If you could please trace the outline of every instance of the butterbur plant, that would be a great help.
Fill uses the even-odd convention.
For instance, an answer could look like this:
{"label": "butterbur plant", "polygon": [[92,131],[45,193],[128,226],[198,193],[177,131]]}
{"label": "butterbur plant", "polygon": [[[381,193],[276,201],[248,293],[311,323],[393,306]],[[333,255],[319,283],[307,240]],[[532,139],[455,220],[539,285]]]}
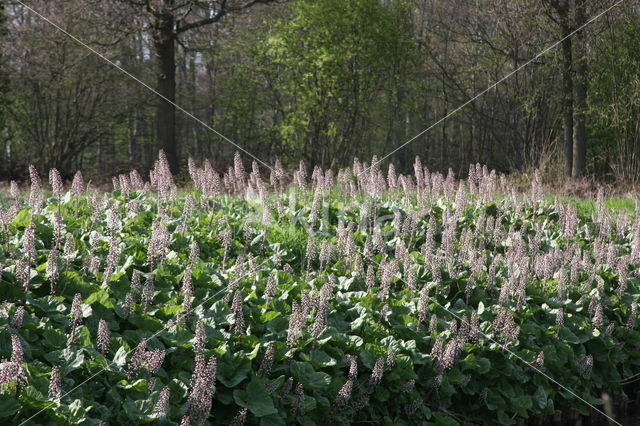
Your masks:
{"label": "butterbur plant", "polygon": [[62,394],[62,382],[59,367],[55,366],[51,369],[51,374],[49,384],[48,394],[49,398],[55,399],[59,399]]}
{"label": "butterbur plant", "polygon": [[11,329],[15,332],[19,331],[23,323],[25,313],[25,309],[23,306],[19,306],[14,313],[10,324]]}
{"label": "butterbur plant", "polygon": [[83,193],[85,188],[83,176],[81,172],[82,171],[77,171],[74,175],[71,186],[71,190],[75,197],[80,197]]}
{"label": "butterbur plant", "polygon": [[342,387],[338,393],[334,403],[336,408],[340,409],[344,408],[349,401],[350,400],[353,389],[354,382],[353,379],[349,378]]}
{"label": "butterbur plant", "polygon": [[267,281],[264,294],[265,302],[268,303],[275,294],[276,292],[276,285],[277,275],[275,272],[270,274],[267,280]]}
{"label": "butterbur plant", "polygon": [[128,366],[128,377],[130,378],[134,376],[144,365],[145,358],[146,352],[146,347],[147,341],[143,339],[136,347],[133,351]]}
{"label": "butterbur plant", "polygon": [[141,275],[140,271],[136,270],[134,270],[132,274],[131,283],[132,290],[138,293],[142,293]]}
{"label": "butterbur plant", "polygon": [[135,305],[135,299],[134,295],[130,292],[125,295],[125,296],[123,304],[123,311],[126,317],[127,317],[132,313],[134,305]]}
{"label": "butterbur plant", "polygon": [[236,416],[234,417],[232,423],[231,421],[231,426],[244,426],[246,422],[248,414],[248,409],[246,408],[242,408],[244,409],[240,409]]}
{"label": "butterbur plant", "polygon": [[630,313],[627,321],[626,325],[625,325],[627,329],[632,329],[634,328],[637,317],[638,311],[638,303],[634,300],[631,305]]}
{"label": "butterbur plant", "polygon": [[215,387],[217,366],[217,360],[213,355],[205,366],[203,355],[199,361],[196,356],[196,367],[192,376],[192,380],[193,386],[186,402],[186,416],[188,416],[192,424],[199,425],[203,423],[209,415],[212,404],[212,398],[215,391]]}
{"label": "butterbur plant", "polygon": [[99,322],[97,336],[97,345],[101,353],[105,356],[109,351],[109,345],[110,333],[108,325],[105,320],[101,319]]}
{"label": "butterbur plant", "polygon": [[74,295],[73,301],[71,306],[70,319],[70,324],[71,328],[70,335],[70,340],[71,344],[76,343],[78,329],[82,323],[82,298],[79,292]]}
{"label": "butterbur plant", "polygon": [[30,193],[28,203],[30,205],[34,212],[39,212],[43,201],[41,190],[41,181],[37,169],[33,165],[29,165],[29,173],[31,185]]}
{"label": "butterbur plant", "polygon": [[376,361],[373,368],[369,381],[369,388],[374,387],[378,385],[382,379],[384,371],[385,362],[385,358],[379,357]]}
{"label": "butterbur plant", "polygon": [[243,300],[241,291],[236,291],[234,294],[232,306],[232,310],[234,318],[233,330],[239,334],[245,334],[245,323],[243,311]]}
{"label": "butterbur plant", "polygon": [[47,266],[46,270],[50,285],[50,294],[55,297],[56,294],[56,290],[59,273],[58,270],[58,250],[54,248],[50,251],[47,262]]}
{"label": "butterbur plant", "polygon": [[142,293],[143,311],[146,315],[147,314],[152,302],[154,295],[154,280],[152,275],[146,281]]}
{"label": "butterbur plant", "polygon": [[64,188],[63,182],[60,174],[57,169],[53,168],[49,170],[49,181],[52,189],[53,197],[60,198],[63,192]]}
{"label": "butterbur plant", "polygon": [[206,347],[207,340],[205,328],[203,322],[199,321],[196,326],[195,339],[194,346],[194,350],[196,354],[202,354]]}
{"label": "butterbur plant", "polygon": [[156,373],[162,365],[166,354],[164,350],[160,349],[156,349],[149,351],[146,349],[147,345],[147,340],[142,340],[132,352],[127,371],[129,378],[133,378],[140,370],[145,369],[151,374]]}
{"label": "butterbur plant", "polygon": [[170,394],[170,389],[166,385],[160,393],[158,400],[154,408],[153,412],[153,416],[158,419],[162,419],[166,417],[169,404]]}
{"label": "butterbur plant", "polygon": [[581,376],[586,379],[590,377],[593,367],[593,357],[592,355],[588,355],[581,359],[579,364],[580,372]]}
{"label": "butterbur plant", "polygon": [[275,347],[273,343],[270,343],[267,347],[258,371],[258,375],[265,377],[269,375],[273,365],[275,352]]}
{"label": "butterbur plant", "polygon": [[305,403],[305,392],[302,383],[298,383],[295,388],[294,394],[293,411],[293,417],[296,418],[300,417],[304,413]]}
{"label": "butterbur plant", "polygon": [[546,423],[555,412],[579,422],[573,413],[588,411],[596,416],[603,391],[616,400],[636,397],[634,370],[640,362],[637,321],[640,292],[640,209],[617,215],[601,193],[593,217],[573,201],[561,202],[546,194],[540,176],[522,193],[507,179],[479,165],[471,165],[465,179],[434,171],[419,159],[410,167],[388,166],[359,159],[340,171],[302,163],[289,173],[278,163],[272,173],[254,163],[246,170],[239,155],[231,166],[215,170],[211,161],[189,160],[190,182],[175,182],[163,154],[148,175],[135,171],[117,175],[110,186],[87,185],[78,173],[67,196],[54,170],[49,173],[52,195],[43,188],[35,168],[30,168],[30,193],[13,184],[0,218],[2,247],[0,291],[0,424],[145,424],[367,424],[521,424]]}
{"label": "butterbur plant", "polygon": [[24,361],[23,348],[19,335],[12,334],[11,339],[11,344],[12,350],[10,359],[0,361],[0,391],[4,390],[12,385],[15,386],[16,392],[21,388],[27,385],[27,379],[25,374],[23,365]]}

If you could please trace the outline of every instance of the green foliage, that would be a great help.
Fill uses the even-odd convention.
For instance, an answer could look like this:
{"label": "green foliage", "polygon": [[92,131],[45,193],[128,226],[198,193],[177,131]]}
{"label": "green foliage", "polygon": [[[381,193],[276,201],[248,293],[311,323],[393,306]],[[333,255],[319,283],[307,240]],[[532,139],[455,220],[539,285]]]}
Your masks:
{"label": "green foliage", "polygon": [[640,71],[640,43],[637,34],[640,29],[640,17],[632,13],[622,13],[620,24],[608,27],[606,32],[599,38],[595,47],[596,52],[590,65],[590,87],[589,85],[591,147],[595,151],[594,160],[603,167],[607,167],[606,172],[623,182],[638,183],[640,166],[640,145],[638,141],[640,137]]}
{"label": "green foliage", "polygon": [[[594,271],[579,264],[559,300],[560,271],[540,279],[536,258],[580,246],[586,259],[603,255],[598,245],[605,242],[626,257],[636,243],[631,222],[614,229],[592,214],[579,215],[573,234],[567,237],[561,205],[470,195],[467,199],[436,192],[430,195],[392,191],[375,198],[364,193],[350,198],[336,190],[323,193],[324,212],[314,221],[310,207],[314,193],[291,190],[291,194],[270,193],[271,220],[255,222],[264,206],[242,197],[203,198],[199,192],[185,192],[172,201],[147,192],[105,194],[108,210],[90,197],[66,198],[59,206],[68,248],[62,248],[56,295],[50,295],[50,275],[45,275],[47,259],[57,240],[52,203],[38,213],[19,200],[0,236],[5,255],[0,291],[4,315],[0,315],[0,360],[12,356],[11,333],[19,336],[24,354],[25,383],[10,382],[0,390],[0,417],[16,424],[34,415],[34,424],[98,424],[103,420],[116,424],[177,424],[185,413],[196,367],[196,351],[218,360],[209,424],[228,424],[245,408],[249,424],[277,425],[376,422],[403,424],[455,425],[459,421],[510,424],[553,414],[556,409],[588,412],[586,405],[557,384],[561,384],[596,406],[602,392],[623,396],[622,379],[633,375],[640,366],[640,339],[632,306],[640,297],[637,261],[631,260],[626,271],[619,270],[617,257],[607,258]],[[465,339],[450,367],[440,368],[437,341],[450,346],[472,313],[478,316],[478,336]],[[143,340],[148,351],[162,350],[165,357],[157,370],[131,370],[132,355]],[[23,244],[27,229],[34,229],[36,252],[26,292],[16,263],[24,257]],[[167,238],[156,263],[147,259],[155,223],[167,224]],[[495,320],[506,308],[513,316],[518,338],[506,341]],[[513,276],[527,264],[524,290],[498,302]],[[531,245],[536,237],[538,252],[516,265],[508,262],[522,244]],[[155,406],[165,385],[171,391],[166,419],[156,419]],[[54,365],[61,372],[62,398],[49,396],[49,383]],[[109,349],[102,354],[97,335],[100,319],[105,321],[110,331]],[[182,282],[190,269],[193,289],[192,309],[187,310]],[[400,260],[383,297],[385,269],[380,264]],[[111,276],[104,276],[112,243],[119,246]],[[153,278],[151,298],[145,303],[145,290],[132,286],[138,270],[143,288]],[[433,226],[434,254],[423,253],[428,226]],[[316,255],[307,263],[307,240],[312,232]],[[289,330],[299,309],[307,309],[296,332]],[[207,338],[199,350],[195,332],[199,322]],[[197,200],[189,216],[182,209],[187,195]],[[453,237],[452,256],[443,256],[448,231]],[[319,260],[321,247],[330,241],[335,251]],[[22,324],[13,324],[18,307],[26,309]],[[201,253],[190,261],[190,243],[197,242]],[[601,325],[594,324],[593,305],[601,308]],[[537,366],[545,376],[530,367],[542,352],[545,361]],[[75,314],[71,308],[76,292],[83,298]],[[588,354],[594,358],[590,371],[581,367]],[[240,308],[247,333],[238,330]],[[564,308],[564,323],[556,324],[559,309]],[[477,265],[467,260],[470,252],[478,255]],[[373,282],[367,283],[367,267],[374,271]],[[226,246],[223,235],[229,228],[231,241]],[[299,203],[284,208],[294,194]],[[134,296],[133,306],[124,306],[129,294]],[[486,228],[487,220],[498,220],[496,227]],[[350,358],[355,360],[357,372],[351,373]],[[619,291],[623,273],[626,287]],[[233,303],[237,290],[241,304]],[[375,210],[379,222],[370,221]]]}
{"label": "green foliage", "polygon": [[277,83],[282,96],[290,102],[286,107],[279,131],[282,140],[300,156],[300,152],[319,163],[328,164],[330,160],[348,158],[364,145],[364,140],[372,131],[365,128],[376,107],[376,96],[386,89],[393,90],[394,84],[408,65],[415,48],[406,20],[409,4],[402,1],[383,2],[378,0],[334,0],[324,1],[300,0],[292,3],[291,19],[277,23],[268,38],[264,55],[280,72]]}

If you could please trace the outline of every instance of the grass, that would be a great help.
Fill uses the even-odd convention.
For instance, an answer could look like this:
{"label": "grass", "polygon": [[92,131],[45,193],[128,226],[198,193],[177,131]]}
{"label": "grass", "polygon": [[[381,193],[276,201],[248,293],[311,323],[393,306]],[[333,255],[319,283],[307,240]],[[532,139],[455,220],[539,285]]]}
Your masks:
{"label": "grass", "polygon": [[[597,210],[597,204],[595,200],[580,199],[576,197],[562,195],[558,196],[548,195],[545,198],[545,202],[549,203],[553,203],[556,198],[564,204],[572,204],[576,206],[579,217],[583,219],[590,219]],[[630,198],[613,197],[605,200],[605,207],[608,212],[618,214],[623,212],[627,214],[630,218],[634,218],[636,214],[636,201]]]}

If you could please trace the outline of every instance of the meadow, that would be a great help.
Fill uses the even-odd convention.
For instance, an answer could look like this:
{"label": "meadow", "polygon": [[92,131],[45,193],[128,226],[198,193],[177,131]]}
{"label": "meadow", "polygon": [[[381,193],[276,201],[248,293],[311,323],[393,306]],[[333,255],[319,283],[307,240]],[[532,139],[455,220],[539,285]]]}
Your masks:
{"label": "meadow", "polygon": [[640,335],[637,322],[640,291],[640,218],[631,199],[623,202],[625,208],[611,210],[603,192],[586,208],[546,193],[536,178],[527,192],[515,192],[504,178],[482,166],[470,166],[468,179],[428,172],[417,159],[410,176],[355,160],[352,167],[334,174],[331,170],[285,170],[278,164],[270,171],[246,170],[239,156],[229,170],[220,174],[209,164],[188,163],[191,182],[177,187],[162,154],[148,177],[134,171],[113,178],[112,188],[99,190],[84,182],[80,173],[66,187],[54,169],[46,186],[32,167],[29,189],[12,184],[4,193],[0,227],[0,421],[5,424],[306,425],[338,424],[456,425],[475,424],[573,424],[582,416],[606,424],[606,415],[619,420],[638,393],[640,376]]}

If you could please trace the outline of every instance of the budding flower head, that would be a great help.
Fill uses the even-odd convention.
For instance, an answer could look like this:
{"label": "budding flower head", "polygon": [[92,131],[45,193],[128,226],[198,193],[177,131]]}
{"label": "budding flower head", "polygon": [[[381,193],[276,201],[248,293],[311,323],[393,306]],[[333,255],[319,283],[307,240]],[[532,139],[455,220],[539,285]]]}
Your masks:
{"label": "budding flower head", "polygon": [[275,295],[276,291],[276,281],[277,275],[276,273],[272,273],[268,278],[264,294],[265,301],[268,303],[273,296]]}
{"label": "budding flower head", "polygon": [[99,322],[97,340],[98,347],[103,355],[107,354],[109,350],[109,339],[110,333],[109,328],[105,320],[101,319]]}
{"label": "budding flower head", "polygon": [[437,318],[436,314],[432,314],[431,317],[429,325],[429,332],[432,332],[437,331],[438,318]]}
{"label": "budding flower head", "polygon": [[82,301],[82,297],[80,293],[76,293],[73,299],[71,308],[71,312],[72,322],[77,323],[79,324],[82,320],[82,307],[81,309]]}
{"label": "budding flower head", "polygon": [[449,341],[445,348],[442,357],[438,361],[438,369],[440,373],[441,373],[452,368],[455,362],[456,358],[458,354],[458,343],[457,339],[452,339],[454,340]]}
{"label": "budding flower head", "polygon": [[421,289],[418,304],[418,320],[419,324],[425,320],[428,310],[429,296],[428,291],[429,291],[427,286],[425,286]]}
{"label": "budding flower head", "polygon": [[331,243],[330,241],[326,241],[322,243],[320,252],[319,256],[319,260],[321,265],[321,269],[324,269],[322,265],[324,265],[325,268],[330,260],[331,260],[333,248]]}
{"label": "budding flower head", "polygon": [[634,300],[631,305],[630,315],[626,324],[626,328],[629,329],[633,329],[635,325],[636,319],[638,312],[638,303]]}
{"label": "budding flower head", "polygon": [[84,191],[84,182],[82,174],[79,170],[75,174],[72,182],[71,189],[73,193],[76,197],[80,196]]}
{"label": "budding flower head", "polygon": [[415,398],[407,408],[406,410],[408,415],[414,414],[423,404],[424,406],[424,402],[422,398]]}
{"label": "budding flower head", "polygon": [[10,193],[12,198],[16,201],[20,195],[20,190],[18,184],[14,181],[12,180],[10,183]]}
{"label": "budding flower head", "polygon": [[189,265],[191,267],[193,267],[197,262],[199,260],[200,250],[198,243],[194,240],[191,244],[190,248]]}
{"label": "budding flower head", "polygon": [[591,373],[593,366],[593,356],[591,355],[586,355],[580,362],[580,373],[582,377],[586,379],[587,378],[591,375]]}
{"label": "budding flower head", "polygon": [[56,399],[60,398],[62,393],[62,385],[60,372],[58,367],[54,366],[52,369],[51,374],[49,388],[48,392],[49,398]]}
{"label": "budding flower head", "polygon": [[416,380],[412,379],[408,381],[407,381],[403,387],[403,391],[404,393],[408,393],[412,391],[414,389],[415,385],[415,381]]}
{"label": "budding flower head", "polygon": [[13,383],[19,386],[26,383],[26,378],[22,367],[20,364],[10,361],[7,361],[0,363],[0,390],[2,390],[6,387]]}
{"label": "budding flower head", "polygon": [[30,263],[34,259],[36,254],[35,237],[35,227],[33,223],[30,223],[28,227],[24,230],[23,245],[23,251],[26,258]]}
{"label": "budding flower head", "polygon": [[71,309],[71,321],[70,319],[71,327],[71,343],[75,343],[77,338],[77,329],[82,323],[82,298],[80,293],[76,293],[73,299]]}
{"label": "budding flower head", "polygon": [[68,233],[65,237],[65,241],[63,251],[63,256],[69,259],[72,255],[74,251],[75,247],[74,248],[75,242],[73,236],[73,235]]}
{"label": "budding flower head", "polygon": [[343,408],[347,403],[350,400],[353,388],[354,380],[349,378],[342,387],[338,393],[337,398],[336,396],[335,404],[337,408]]}
{"label": "budding flower head", "polygon": [[358,368],[357,361],[357,357],[352,355],[346,355],[345,357],[349,363],[349,369],[348,378],[354,380],[357,378]]}
{"label": "budding flower head", "polygon": [[53,168],[49,172],[49,179],[52,190],[54,197],[61,197],[63,190],[63,182],[60,174],[57,169]]}
{"label": "budding flower head", "polygon": [[58,278],[58,250],[54,248],[49,253],[47,263],[46,272],[50,282],[50,294],[55,297],[56,291],[56,286]]}
{"label": "budding flower head", "polygon": [[375,386],[380,383],[381,379],[382,379],[385,362],[385,357],[380,357],[376,360],[369,382],[369,386]]}
{"label": "budding flower head", "polygon": [[303,386],[300,382],[296,386],[294,393],[294,402],[293,407],[294,417],[296,417],[304,412],[305,402],[305,395]]}
{"label": "budding flower head", "polygon": [[196,328],[194,350],[197,353],[203,353],[206,347],[206,334],[203,321],[198,321]]}
{"label": "budding flower head", "polygon": [[232,310],[235,320],[233,327],[234,331],[240,334],[245,334],[245,324],[243,312],[242,307],[243,300],[242,299],[242,294],[240,291],[236,291],[234,295],[232,306]]}
{"label": "budding flower head", "polygon": [[194,424],[200,424],[204,422],[208,416],[211,408],[213,392],[215,391],[215,380],[217,365],[217,360],[213,355],[205,366],[204,361],[204,354],[196,354],[196,363],[192,377],[192,381],[193,387],[187,401],[186,406],[187,414]]}
{"label": "budding flower head", "polygon": [[367,269],[366,276],[366,285],[369,290],[375,285],[375,270],[374,270],[372,265],[369,265]]}
{"label": "budding flower head", "polygon": [[19,336],[15,334],[11,336],[12,345],[12,349],[11,362],[18,364],[22,364],[24,360],[23,357],[23,350],[21,342]]}
{"label": "budding flower head", "polygon": [[270,343],[267,347],[265,354],[261,362],[258,374],[261,376],[267,376],[270,372],[273,364],[275,352],[275,347],[273,343]]}
{"label": "budding flower head", "polygon": [[164,360],[165,356],[165,351],[161,349],[157,349],[150,351],[146,351],[145,356],[145,366],[147,370],[151,373],[156,373],[160,368]]}
{"label": "budding flower head", "polygon": [[29,172],[31,184],[31,190],[29,200],[29,205],[36,211],[38,211],[42,202],[41,187],[41,183],[39,175],[36,168],[32,165],[29,165]]}
{"label": "budding flower head", "polygon": [[396,351],[395,347],[391,346],[388,349],[386,361],[386,365],[390,367],[392,367],[395,365]]}
{"label": "budding flower head", "polygon": [[161,392],[158,400],[154,408],[153,415],[157,418],[161,419],[166,417],[168,406],[170,395],[170,390],[168,386],[165,386]]}
{"label": "budding flower head", "polygon": [[288,378],[283,385],[282,389],[281,390],[281,397],[285,397],[289,395],[293,386],[293,379],[292,377],[288,377]]}
{"label": "budding flower head", "polygon": [[557,311],[556,316],[556,325],[560,327],[563,326],[564,322],[564,310],[561,306]]}
{"label": "budding flower head", "polygon": [[146,350],[146,346],[147,340],[142,340],[136,347],[134,350],[128,366],[128,377],[132,378],[137,371],[143,367]]}
{"label": "budding flower head", "polygon": [[593,325],[594,329],[597,329],[601,327],[603,322],[603,310],[602,303],[598,302],[595,307],[595,308],[592,320]]}
{"label": "budding flower head", "polygon": [[141,275],[140,271],[136,270],[134,270],[132,274],[131,285],[133,290],[137,291],[135,292],[140,292],[142,287],[141,280]]}
{"label": "budding flower head", "polygon": [[166,226],[160,221],[155,221],[152,226],[151,238],[150,239],[147,250],[147,260],[150,266],[150,269],[153,269],[157,263],[163,259],[166,250],[170,242],[170,236]]}
{"label": "budding flower head", "polygon": [[544,365],[544,351],[541,350],[538,354],[536,358],[532,364],[535,367],[539,369]]}
{"label": "budding flower head", "polygon": [[246,422],[247,417],[248,413],[248,409],[246,408],[242,408],[234,418],[231,424],[231,426],[243,426]]}
{"label": "budding flower head", "polygon": [[23,321],[25,312],[25,308],[23,306],[19,306],[16,310],[11,321],[10,326],[13,331],[17,331],[21,328]]}
{"label": "budding flower head", "polygon": [[123,308],[127,316],[131,314],[135,301],[134,295],[130,292],[126,294],[123,306]]}
{"label": "budding flower head", "polygon": [[154,284],[153,275],[146,280],[142,295],[143,301],[143,313],[147,313],[152,301],[154,293]]}

